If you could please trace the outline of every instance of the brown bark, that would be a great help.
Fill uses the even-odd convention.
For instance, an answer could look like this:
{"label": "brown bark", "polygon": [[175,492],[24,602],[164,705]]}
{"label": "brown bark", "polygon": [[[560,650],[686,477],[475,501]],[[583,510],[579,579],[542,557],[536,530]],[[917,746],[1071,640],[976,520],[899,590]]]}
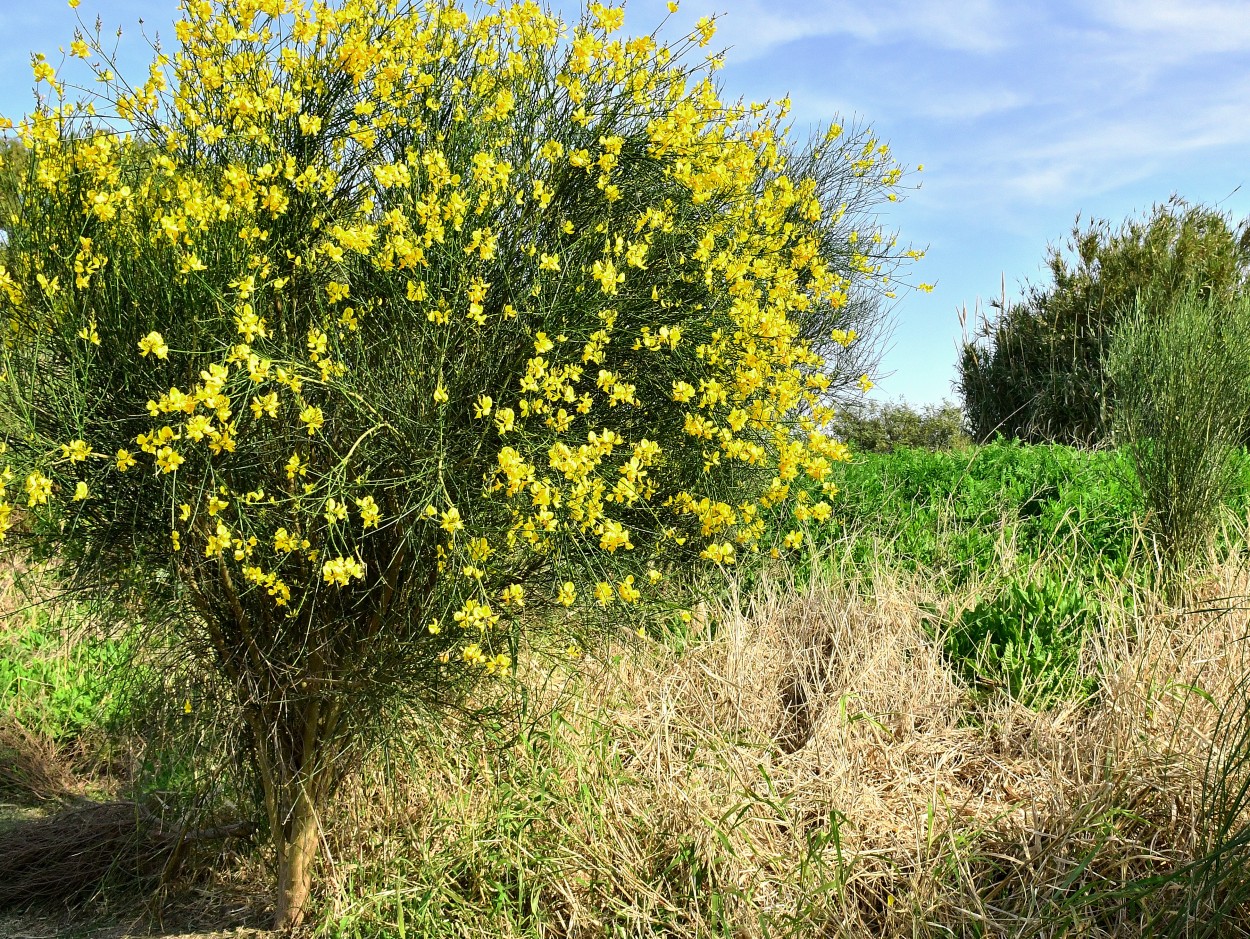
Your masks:
{"label": "brown bark", "polygon": [[318,816],[312,795],[306,786],[301,786],[288,822],[275,833],[275,845],[278,850],[278,878],[275,929],[290,929],[303,925],[311,893],[312,873],[319,843],[319,831]]}
{"label": "brown bark", "polygon": [[[259,761],[262,776],[277,776],[265,785],[267,800],[279,810],[270,818],[277,865],[277,886],[275,928],[285,930],[296,928],[305,922],[311,897],[312,876],[321,841],[321,817],[339,771],[342,754],[337,748],[339,707],[313,699],[297,710],[301,734],[279,735],[277,740],[286,740],[290,749],[285,753],[272,753]],[[318,662],[314,672],[318,676],[322,670]],[[288,718],[296,715],[287,711]]]}

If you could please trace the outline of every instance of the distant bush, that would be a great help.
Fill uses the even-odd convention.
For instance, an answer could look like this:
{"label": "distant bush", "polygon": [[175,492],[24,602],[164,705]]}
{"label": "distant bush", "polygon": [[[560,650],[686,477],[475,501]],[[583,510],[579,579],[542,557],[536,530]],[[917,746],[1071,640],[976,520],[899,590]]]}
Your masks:
{"label": "distant bush", "polygon": [[1080,228],[1079,217],[1064,251],[1058,247],[1048,249],[1049,285],[1030,287],[1022,301],[996,301],[997,314],[975,325],[972,336],[965,340],[958,365],[960,394],[972,435],[981,442],[1000,434],[1029,442],[1056,442],[1091,446],[1110,437],[1109,417],[1114,394],[1104,373],[1103,362],[1119,324],[1141,306],[1152,318],[1167,310],[1176,297],[1193,290],[1221,303],[1245,293],[1250,272],[1250,221],[1235,225],[1230,218],[1204,206],[1191,206],[1175,196],[1168,203],[1156,206],[1148,218],[1127,220],[1118,230],[1102,219]]}
{"label": "distant bush", "polygon": [[854,451],[868,453],[888,453],[900,448],[918,448],[932,450],[946,450],[968,444],[969,439],[965,433],[963,413],[959,406],[948,402],[916,408],[904,402],[890,403],[869,401],[863,404],[851,405],[841,409],[834,422],[833,428]]}

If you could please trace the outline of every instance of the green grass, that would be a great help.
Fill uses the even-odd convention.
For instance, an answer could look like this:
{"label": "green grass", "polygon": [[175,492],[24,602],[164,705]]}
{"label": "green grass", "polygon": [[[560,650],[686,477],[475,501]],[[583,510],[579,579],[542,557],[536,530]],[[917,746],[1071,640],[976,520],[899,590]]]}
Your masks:
{"label": "green grass", "polygon": [[[904,570],[922,570],[954,589],[989,576],[1002,577],[1041,567],[1065,571],[1082,579],[1135,577],[1151,550],[1141,539],[1142,502],[1128,455],[1121,451],[1084,451],[1061,445],[1024,445],[1002,442],[948,451],[902,449],[886,454],[857,454],[853,462],[837,467],[834,526],[811,529],[816,550],[842,539],[850,539],[855,566],[869,568],[887,554],[891,565]],[[1250,504],[1250,460],[1243,449],[1235,455],[1235,485],[1226,505],[1241,516]]]}
{"label": "green grass", "polygon": [[70,642],[70,633],[76,626],[72,610],[56,610],[43,606],[10,615],[6,629],[0,632],[0,710],[8,713],[28,730],[60,744],[67,744],[91,728],[106,726],[118,717],[122,699],[113,686],[126,653],[120,641],[94,637]]}

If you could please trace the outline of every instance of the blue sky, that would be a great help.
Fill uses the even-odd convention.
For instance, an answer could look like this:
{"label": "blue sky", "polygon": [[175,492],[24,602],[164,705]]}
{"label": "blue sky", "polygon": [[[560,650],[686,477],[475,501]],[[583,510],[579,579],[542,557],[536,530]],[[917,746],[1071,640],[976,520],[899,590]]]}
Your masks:
{"label": "blue sky", "polygon": [[[1046,246],[1064,239],[1077,214],[1119,221],[1175,194],[1221,209],[1238,221],[1250,216],[1250,18],[1245,0],[930,0],[892,4],[835,0],[684,0],[664,31],[673,38],[703,15],[722,14],[713,46],[729,49],[721,78],[727,98],[757,100],[791,95],[797,134],[834,120],[868,124],[905,165],[925,164],[916,189],[880,219],[882,224],[929,254],[914,267],[912,280],[938,283],[932,294],[910,293],[897,301],[895,330],[874,395],[925,404],[952,397],[960,308],[998,295],[1004,277],[1008,295],[1019,295],[1023,281],[1041,281]],[[62,0],[34,0],[26,4],[6,2],[0,14],[0,113],[16,119],[30,108],[30,51],[44,51],[55,64],[57,46],[69,45],[76,17]],[[99,16],[107,34],[121,26],[120,71],[142,77],[150,54],[137,25],[171,39],[177,0],[83,0],[79,12],[89,24]],[[666,0],[627,0],[627,30],[648,33],[666,14]]]}

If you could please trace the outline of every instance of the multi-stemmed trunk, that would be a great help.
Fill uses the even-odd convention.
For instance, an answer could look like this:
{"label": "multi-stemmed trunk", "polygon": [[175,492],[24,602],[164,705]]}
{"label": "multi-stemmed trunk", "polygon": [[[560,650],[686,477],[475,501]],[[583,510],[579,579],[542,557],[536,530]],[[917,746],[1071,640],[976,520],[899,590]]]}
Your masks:
{"label": "multi-stemmed trunk", "polygon": [[258,711],[252,719],[259,776],[262,783],[276,869],[275,928],[288,929],[302,925],[308,913],[315,862],[320,848],[323,816],[336,782],[342,777],[345,757],[338,725],[338,707],[313,699],[286,706],[266,719]]}

